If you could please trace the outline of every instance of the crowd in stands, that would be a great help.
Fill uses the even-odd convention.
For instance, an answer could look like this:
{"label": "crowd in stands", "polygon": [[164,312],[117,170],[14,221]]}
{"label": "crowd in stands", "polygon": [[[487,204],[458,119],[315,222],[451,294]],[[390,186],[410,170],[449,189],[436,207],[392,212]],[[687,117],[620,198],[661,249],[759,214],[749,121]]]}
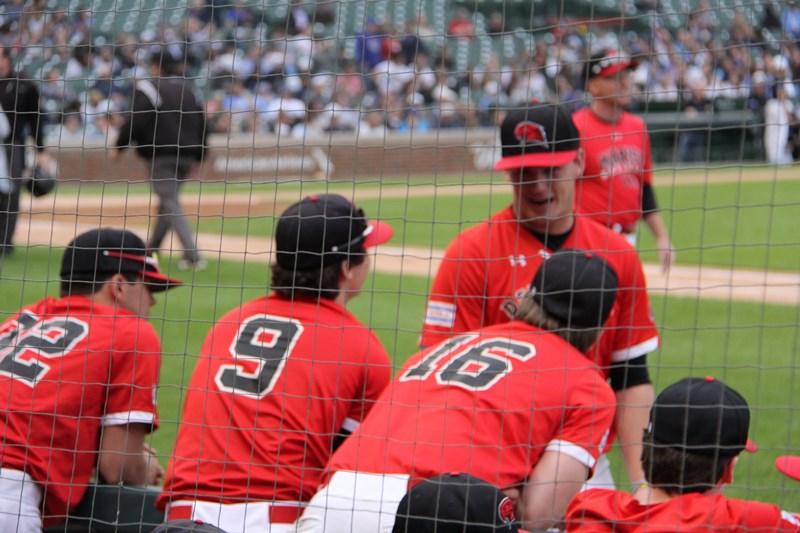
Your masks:
{"label": "crowd in stands", "polygon": [[[754,22],[752,12],[739,11],[721,32],[720,11],[712,8],[708,0],[698,0],[698,9],[682,14],[686,22],[673,32],[659,22],[659,5],[650,2],[652,27],[638,32],[620,32],[619,28],[565,19],[545,32],[535,28],[530,47],[510,57],[498,51],[463,69],[456,68],[452,43],[479,38],[507,39],[520,29],[507,24],[500,12],[491,14],[478,31],[474,13],[462,7],[453,10],[444,31],[436,32],[421,13],[413,14],[401,28],[365,16],[362,32],[348,36],[338,35],[334,2],[290,2],[284,21],[268,21],[262,12],[234,1],[190,0],[179,26],[166,24],[135,34],[125,33],[98,40],[92,11],[48,10],[45,0],[8,0],[0,14],[0,43],[13,47],[20,65],[45,65],[27,75],[40,80],[53,135],[62,140],[102,139],[114,135],[128,102],[134,78],[145,75],[150,50],[161,43],[185,53],[185,74],[194,78],[203,89],[213,133],[256,135],[269,132],[299,138],[347,130],[362,135],[495,125],[495,109],[530,100],[557,101],[575,107],[585,105],[583,61],[594,48],[620,48],[640,61],[633,75],[638,91],[638,111],[670,110],[695,114],[730,108],[745,109],[762,117],[768,100],[778,96],[777,85],[784,87],[790,124],[795,118],[792,102],[800,96],[800,9],[794,1],[786,4],[766,3]],[[692,160],[693,139],[684,139],[681,158]]]}

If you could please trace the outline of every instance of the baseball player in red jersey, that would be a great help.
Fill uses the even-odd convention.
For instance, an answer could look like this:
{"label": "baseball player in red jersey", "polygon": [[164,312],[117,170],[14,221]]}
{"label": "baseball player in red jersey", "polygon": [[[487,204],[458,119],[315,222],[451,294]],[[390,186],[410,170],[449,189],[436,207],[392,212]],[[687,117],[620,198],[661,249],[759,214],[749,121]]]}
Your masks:
{"label": "baseball player in red jersey", "polygon": [[786,512],[771,504],[726,498],[721,492],[724,485],[732,482],[734,469],[742,450],[755,451],[755,445],[747,439],[751,414],[745,399],[737,392],[719,381],[708,378],[686,378],[666,388],[655,400],[650,417],[651,423],[645,434],[642,461],[649,487],[633,496],[612,490],[594,489],[579,493],[570,505],[567,515],[567,531],[598,533],[602,532],[635,533],[728,532],[747,533],[755,531],[786,532],[800,532],[800,517]]}
{"label": "baseball player in red jersey", "polygon": [[587,478],[603,448],[614,416],[614,395],[592,362],[581,353],[593,343],[614,304],[618,276],[597,254],[563,249],[546,260],[521,302],[514,321],[485,328],[481,332],[457,335],[410,358],[360,427],[330,459],[328,484],[313,497],[298,524],[299,533],[391,532],[399,503],[411,485],[442,474],[459,472],[475,476],[514,494],[522,492],[517,501],[517,515],[527,527],[548,527],[561,520],[568,503]]}
{"label": "baseball player in red jersey", "polygon": [[60,298],[48,297],[21,310],[0,327],[0,531],[41,532],[43,524],[58,523],[81,501],[96,464],[99,478],[108,483],[154,484],[160,482],[164,472],[145,445],[145,436],[158,425],[155,397],[160,363],[160,344],[154,328],[145,320],[154,302],[152,294],[181,283],[161,275],[155,258],[147,255],[144,242],[131,232],[105,228],[80,234],[70,243],[62,259]]}
{"label": "baseball player in red jersey", "polygon": [[281,216],[276,228],[276,259],[272,266],[271,294],[245,304],[222,317],[209,332],[190,382],[174,452],[169,465],[164,489],[156,504],[171,519],[199,519],[232,533],[289,532],[307,501],[316,491],[329,456],[347,434],[356,429],[390,379],[390,359],[377,337],[345,308],[346,302],[359,293],[371,265],[366,249],[389,240],[392,228],[381,222],[371,222],[344,197],[330,194],[308,197],[288,208]]}
{"label": "baseball player in red jersey", "polygon": [[[603,333],[590,354],[609,379],[617,398],[617,432],[630,481],[641,481],[643,477],[639,460],[641,440],[654,394],[647,370],[646,355],[658,347],[659,339],[651,310],[641,263],[637,253],[624,237],[588,218],[574,216],[574,182],[582,173],[584,157],[576,128],[564,108],[547,103],[510,110],[501,126],[502,158],[494,168],[506,172],[513,189],[513,204],[486,221],[461,233],[448,247],[431,288],[420,345],[429,347],[456,333],[475,331],[511,319],[519,297],[524,292],[545,257],[563,247],[589,250],[605,258],[619,277],[618,297]],[[614,487],[608,462],[602,458],[591,483]]]}
{"label": "baseball player in red jersey", "polygon": [[573,113],[573,119],[580,133],[582,146],[586,155],[583,177],[576,182],[576,211],[626,235],[633,245],[639,220],[643,219],[656,238],[662,269],[667,272],[674,260],[674,253],[667,229],[658,208],[652,184],[652,159],[649,133],[643,120],[623,109],[630,104],[632,85],[629,69],[636,65],[627,57],[614,50],[605,49],[589,58],[587,69],[587,90],[592,97],[590,105]]}

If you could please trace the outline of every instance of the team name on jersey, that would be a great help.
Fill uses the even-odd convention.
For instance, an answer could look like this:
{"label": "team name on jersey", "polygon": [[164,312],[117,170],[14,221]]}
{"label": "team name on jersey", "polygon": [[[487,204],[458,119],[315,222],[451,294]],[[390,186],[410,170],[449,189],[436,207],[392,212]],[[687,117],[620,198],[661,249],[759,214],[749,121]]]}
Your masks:
{"label": "team name on jersey", "polygon": [[[626,174],[630,173],[634,174],[642,172],[644,166],[642,151],[633,147],[613,147],[601,155],[600,159],[602,176],[603,179],[608,179],[609,176]],[[638,180],[631,184],[626,181],[625,184],[629,186],[638,184]]]}

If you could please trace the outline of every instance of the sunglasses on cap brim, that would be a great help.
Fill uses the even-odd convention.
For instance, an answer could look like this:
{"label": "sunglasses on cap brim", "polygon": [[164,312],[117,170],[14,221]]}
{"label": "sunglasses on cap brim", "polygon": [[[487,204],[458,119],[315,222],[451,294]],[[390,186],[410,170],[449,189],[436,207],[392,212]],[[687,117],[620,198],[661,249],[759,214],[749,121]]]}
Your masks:
{"label": "sunglasses on cap brim", "polygon": [[363,209],[359,208],[354,211],[354,220],[362,220],[366,226],[365,230],[348,242],[341,244],[332,246],[330,251],[340,253],[348,253],[366,240],[367,236],[371,234],[374,230],[374,228],[367,220]]}
{"label": "sunglasses on cap brim", "polygon": [[605,58],[592,66],[591,71],[592,75],[597,76],[603,76],[604,71],[613,67],[618,67],[605,74],[606,76],[633,66],[631,59],[623,55],[613,55]]}

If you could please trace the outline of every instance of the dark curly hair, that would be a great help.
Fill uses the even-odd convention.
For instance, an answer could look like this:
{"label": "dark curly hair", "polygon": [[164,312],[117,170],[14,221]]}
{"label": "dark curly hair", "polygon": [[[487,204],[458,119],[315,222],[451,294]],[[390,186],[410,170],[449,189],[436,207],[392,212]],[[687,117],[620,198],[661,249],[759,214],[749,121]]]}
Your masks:
{"label": "dark curly hair", "polygon": [[[300,296],[309,298],[334,300],[339,294],[339,274],[341,269],[342,261],[338,261],[332,264],[323,267],[319,270],[301,271],[286,269],[280,266],[276,261],[271,264],[271,289],[282,296],[291,299]],[[349,267],[361,265],[366,259],[366,254],[350,254],[346,260]]]}
{"label": "dark curly hair", "polygon": [[646,480],[651,486],[656,487],[672,495],[680,495],[692,493],[702,493],[716,486],[722,478],[726,467],[735,456],[719,454],[715,455],[706,455],[690,452],[664,444],[657,440],[650,431],[645,430],[643,437],[643,446],[641,458]]}

